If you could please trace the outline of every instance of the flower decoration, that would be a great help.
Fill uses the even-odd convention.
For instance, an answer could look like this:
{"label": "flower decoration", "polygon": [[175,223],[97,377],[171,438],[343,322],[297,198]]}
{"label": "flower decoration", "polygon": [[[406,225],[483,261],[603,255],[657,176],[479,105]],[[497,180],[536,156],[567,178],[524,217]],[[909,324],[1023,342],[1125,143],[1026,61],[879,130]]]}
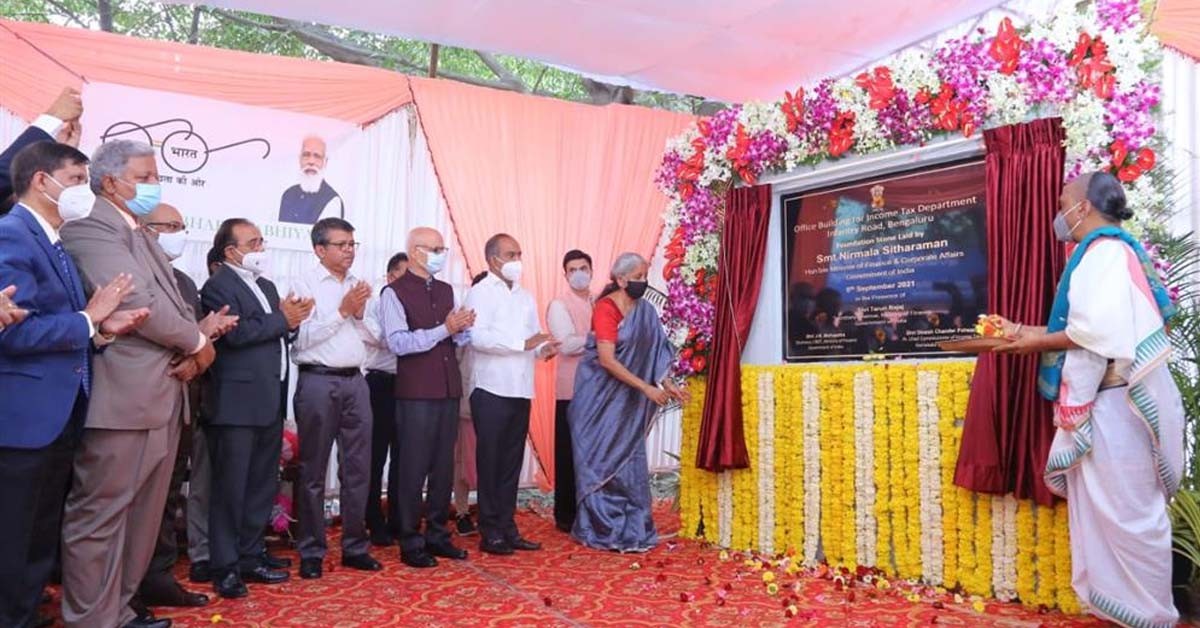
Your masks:
{"label": "flower decoration", "polygon": [[662,312],[672,343],[682,349],[675,367],[681,375],[705,373],[713,335],[721,227],[725,190],[737,183],[753,184],[766,175],[853,154],[880,152],[949,135],[976,136],[980,130],[1036,117],[1061,116],[1066,134],[1067,177],[1106,166],[1127,185],[1128,204],[1137,214],[1163,200],[1152,183],[1158,176],[1155,112],[1162,97],[1153,71],[1161,48],[1143,23],[1136,0],[1099,0],[1058,9],[1054,14],[1020,27],[1004,18],[995,31],[978,30],[944,42],[931,52],[913,47],[853,77],[823,79],[814,85],[784,93],[780,102],[740,104],[698,121],[696,126],[669,142],[655,181],[669,197],[664,233],[668,303]]}

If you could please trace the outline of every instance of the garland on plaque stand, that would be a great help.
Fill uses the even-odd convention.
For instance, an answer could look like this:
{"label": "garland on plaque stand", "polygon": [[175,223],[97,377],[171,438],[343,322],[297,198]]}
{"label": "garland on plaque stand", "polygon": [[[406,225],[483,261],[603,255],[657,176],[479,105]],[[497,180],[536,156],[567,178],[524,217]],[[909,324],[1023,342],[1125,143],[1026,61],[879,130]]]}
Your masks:
{"label": "garland on plaque stand", "polygon": [[1137,0],[1098,0],[1084,4],[1059,3],[1057,13],[1018,28],[1006,17],[994,32],[977,30],[943,43],[933,51],[911,48],[856,76],[823,80],[771,103],[745,103],[699,120],[694,128],[669,141],[655,181],[669,198],[663,221],[667,262],[663,272],[669,298],[662,315],[673,343],[681,348],[677,372],[703,375],[712,343],[717,266],[725,190],[738,183],[753,185],[765,173],[784,172],[853,154],[879,153],[955,134],[972,136],[985,129],[1042,117],[1061,116],[1064,124],[1067,176],[1100,169],[1112,170],[1127,186],[1127,198],[1136,218],[1127,226],[1139,236],[1155,223],[1167,204],[1164,168],[1156,167],[1163,140],[1153,121],[1161,96],[1156,70],[1162,49],[1141,18]]}

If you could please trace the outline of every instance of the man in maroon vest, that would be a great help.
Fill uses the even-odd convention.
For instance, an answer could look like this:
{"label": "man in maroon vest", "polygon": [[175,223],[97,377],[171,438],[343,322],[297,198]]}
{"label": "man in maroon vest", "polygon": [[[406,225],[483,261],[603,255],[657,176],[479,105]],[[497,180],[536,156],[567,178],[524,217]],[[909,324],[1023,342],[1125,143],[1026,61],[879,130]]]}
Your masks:
{"label": "man in maroon vest", "polygon": [[[392,505],[392,520],[397,522],[402,562],[418,569],[438,565],[435,556],[461,560],[467,558],[467,552],[453,545],[446,527],[453,481],[455,447],[462,383],[455,348],[468,340],[467,330],[474,324],[474,313],[456,306],[452,286],[433,277],[444,267],[448,253],[441,234],[430,228],[416,228],[408,236],[409,271],[387,287],[381,296],[380,309],[382,328],[389,349],[397,355],[395,433],[400,445],[399,456],[391,463],[398,465],[398,499]],[[421,535],[422,488],[428,480],[425,531]]]}

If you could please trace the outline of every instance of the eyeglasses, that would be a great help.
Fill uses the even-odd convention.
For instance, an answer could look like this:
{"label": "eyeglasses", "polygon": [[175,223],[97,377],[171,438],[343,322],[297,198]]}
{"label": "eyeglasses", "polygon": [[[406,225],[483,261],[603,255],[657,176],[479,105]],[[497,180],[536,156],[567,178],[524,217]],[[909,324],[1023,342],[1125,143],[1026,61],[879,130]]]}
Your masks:
{"label": "eyeglasses", "polygon": [[151,228],[160,233],[176,233],[185,230],[186,226],[185,224],[179,221],[168,221],[166,222],[149,222],[145,223],[146,226]]}
{"label": "eyeglasses", "polygon": [[436,255],[440,255],[447,252],[449,248],[444,246],[440,247],[428,247],[420,245],[416,247],[428,253],[431,253]]}
{"label": "eyeglasses", "polygon": [[325,243],[324,246],[332,248],[336,248],[342,251],[354,250],[361,246],[361,242],[354,241],[342,241]]}
{"label": "eyeglasses", "polygon": [[254,250],[260,247],[265,247],[267,243],[266,239],[259,237],[261,238],[254,238],[244,243],[231,245],[240,250],[244,247]]}

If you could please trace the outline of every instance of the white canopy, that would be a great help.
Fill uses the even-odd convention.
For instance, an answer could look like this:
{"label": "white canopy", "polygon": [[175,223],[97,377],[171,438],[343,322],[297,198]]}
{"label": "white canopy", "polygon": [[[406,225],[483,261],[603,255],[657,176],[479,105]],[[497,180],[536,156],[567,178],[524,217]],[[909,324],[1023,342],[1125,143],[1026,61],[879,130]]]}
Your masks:
{"label": "white canopy", "polygon": [[313,22],[534,59],[614,84],[699,96],[729,102],[777,99],[783,92],[823,77],[851,72],[1000,4],[1002,0],[523,0],[354,0],[336,3],[326,0],[207,0],[203,4]]}

